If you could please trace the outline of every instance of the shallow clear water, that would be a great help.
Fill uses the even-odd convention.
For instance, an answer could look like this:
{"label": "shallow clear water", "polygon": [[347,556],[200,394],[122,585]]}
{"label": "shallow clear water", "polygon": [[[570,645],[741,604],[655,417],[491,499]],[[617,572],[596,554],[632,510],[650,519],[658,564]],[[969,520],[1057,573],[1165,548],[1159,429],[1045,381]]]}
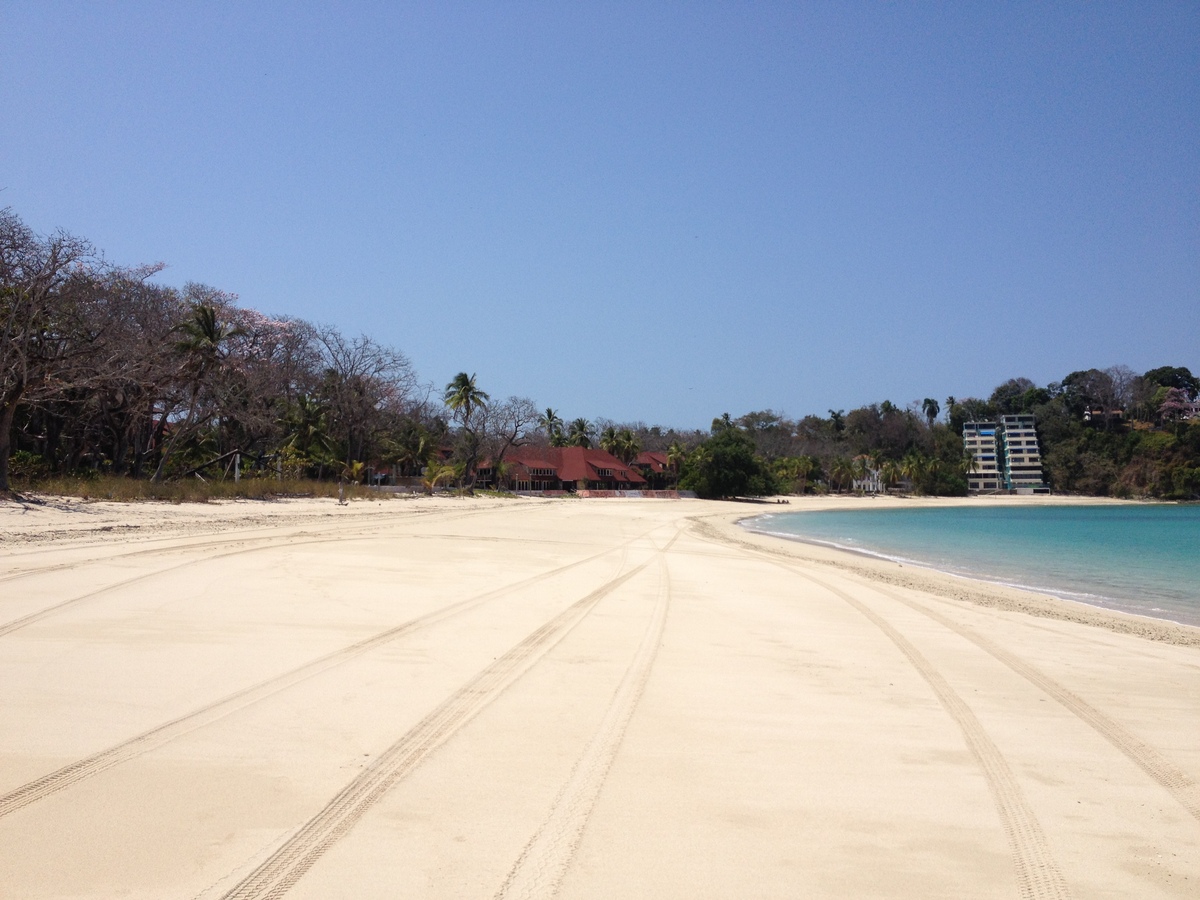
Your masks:
{"label": "shallow clear water", "polygon": [[828,544],[945,571],[1038,590],[1070,599],[1200,626],[1200,506],[1140,504],[1115,506],[940,507],[927,509],[837,510],[775,514],[755,518],[744,524],[756,531]]}

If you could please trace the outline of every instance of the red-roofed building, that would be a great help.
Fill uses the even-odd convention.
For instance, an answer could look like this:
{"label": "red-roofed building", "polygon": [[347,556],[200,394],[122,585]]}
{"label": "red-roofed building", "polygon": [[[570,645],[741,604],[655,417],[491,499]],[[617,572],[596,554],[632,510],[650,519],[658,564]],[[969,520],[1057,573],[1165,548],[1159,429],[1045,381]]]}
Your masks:
{"label": "red-roofed building", "polygon": [[[647,480],[635,466],[628,465],[604,450],[578,447],[522,447],[509,449],[504,456],[506,485],[517,491],[573,491],[577,489],[610,490],[638,490],[648,487]],[[494,462],[487,460],[477,470],[477,486],[485,488],[495,486]]]}
{"label": "red-roofed building", "polygon": [[666,452],[655,451],[642,451],[636,458],[633,463],[647,481],[649,486],[654,489],[661,490],[673,487],[677,477],[669,465]]}

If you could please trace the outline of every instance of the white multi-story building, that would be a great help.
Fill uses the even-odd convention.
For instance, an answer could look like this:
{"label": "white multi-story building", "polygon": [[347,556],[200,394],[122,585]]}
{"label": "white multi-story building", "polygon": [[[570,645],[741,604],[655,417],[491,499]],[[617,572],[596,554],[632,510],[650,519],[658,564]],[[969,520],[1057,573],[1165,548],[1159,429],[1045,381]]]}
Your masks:
{"label": "white multi-story building", "polygon": [[990,422],[967,422],[963,428],[964,450],[972,455],[974,462],[973,467],[968,473],[968,491],[974,493],[1002,490],[1001,476],[998,466],[997,441],[997,424]]}
{"label": "white multi-story building", "polygon": [[963,426],[964,451],[971,453],[975,460],[973,469],[968,474],[968,490],[972,493],[995,491],[1008,491],[1018,493],[1047,493],[1048,489],[1043,480],[1040,451],[1033,416],[1029,414],[1001,416],[999,422],[968,422]]}
{"label": "white multi-story building", "polygon": [[1034,416],[1030,414],[1002,415],[1000,422],[1000,440],[1002,448],[1003,464],[1002,468],[1005,488],[1016,493],[1049,493],[1043,479],[1040,450],[1036,434]]}

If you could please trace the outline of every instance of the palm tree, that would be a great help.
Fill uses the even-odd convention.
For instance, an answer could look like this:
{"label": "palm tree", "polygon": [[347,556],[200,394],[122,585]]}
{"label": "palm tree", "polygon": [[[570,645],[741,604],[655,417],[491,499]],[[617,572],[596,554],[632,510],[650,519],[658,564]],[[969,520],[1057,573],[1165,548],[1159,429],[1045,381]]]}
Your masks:
{"label": "palm tree", "polygon": [[614,426],[610,425],[603,430],[599,442],[600,448],[613,455],[617,455],[618,443],[618,434]]}
{"label": "palm tree", "polygon": [[422,486],[426,494],[432,494],[434,489],[440,484],[447,484],[457,479],[460,474],[458,467],[448,464],[436,459],[431,459],[422,476]]}
{"label": "palm tree", "polygon": [[927,460],[916,452],[912,451],[904,457],[900,464],[900,471],[903,476],[908,478],[914,492],[921,492],[920,482],[928,470]]}
{"label": "palm tree", "polygon": [[667,465],[677,478],[682,465],[688,455],[686,450],[680,442],[676,440],[667,448]]}
{"label": "palm tree", "polygon": [[981,470],[981,463],[972,449],[966,448],[963,455],[962,463],[965,475],[969,476]]}
{"label": "palm tree", "polygon": [[795,487],[799,479],[799,458],[793,457],[783,457],[774,461],[773,470],[777,480],[781,486],[786,486],[789,493],[795,492]]}
{"label": "palm tree", "polygon": [[926,460],[925,467],[925,474],[930,481],[934,483],[934,487],[936,490],[936,477],[940,474],[943,465],[941,460],[936,457],[931,457]]}
{"label": "palm tree", "polygon": [[798,494],[805,494],[807,480],[816,467],[816,461],[810,456],[801,456],[796,458],[795,465],[795,472],[799,482],[799,487]]}
{"label": "palm tree", "polygon": [[631,465],[641,451],[640,442],[630,429],[626,428],[617,433],[617,437],[615,454],[627,465]]}
{"label": "palm tree", "polygon": [[888,489],[896,484],[899,478],[899,468],[895,462],[889,460],[883,462],[879,469],[880,477],[885,494]]}
{"label": "palm tree", "polygon": [[486,408],[490,398],[488,394],[477,387],[475,373],[469,376],[464,372],[459,372],[446,387],[444,394],[444,401],[455,417],[461,421],[464,428],[469,429],[471,415],[477,409]]}
{"label": "palm tree", "polygon": [[847,482],[853,478],[854,471],[853,465],[849,459],[843,456],[838,456],[832,463],[830,469],[830,477],[839,488],[844,489]]}
{"label": "palm tree", "polygon": [[872,468],[872,462],[869,456],[865,455],[857,455],[851,462],[851,471],[853,479],[858,480],[860,484],[865,483]]}
{"label": "palm tree", "polygon": [[301,395],[294,403],[290,404],[280,422],[287,436],[280,449],[287,454],[291,465],[305,469],[316,465],[318,478],[323,477],[325,466],[333,462],[337,455],[336,443],[330,434],[326,406],[320,399],[311,395]]}
{"label": "palm tree", "polygon": [[587,420],[583,418],[577,418],[570,423],[567,443],[571,446],[575,446],[582,447],[586,449],[591,447],[594,430],[593,425]]}
{"label": "palm tree", "polygon": [[303,456],[312,458],[314,449],[320,455],[332,455],[334,451],[334,443],[328,432],[328,422],[325,404],[312,395],[301,395],[289,408],[281,422],[289,435],[283,446],[290,448]]}
{"label": "palm tree", "polygon": [[217,310],[212,306],[198,303],[193,305],[191,317],[171,329],[183,336],[175,343],[175,349],[185,356],[195,378],[199,379],[224,358],[224,345],[228,340],[246,334],[243,329],[219,320]]}
{"label": "palm tree", "polygon": [[385,460],[398,465],[402,474],[411,474],[413,470],[423,467],[433,451],[432,437],[426,429],[420,425],[408,424],[400,430],[384,439],[383,446]]}
{"label": "palm tree", "polygon": [[171,422],[172,434],[163,447],[152,481],[158,482],[162,479],[168,459],[180,443],[190,439],[212,416],[211,408],[206,412],[202,412],[204,394],[210,396],[218,389],[216,379],[226,359],[225,345],[230,339],[246,334],[242,328],[220,321],[216,307],[201,303],[193,303],[190,317],[170,330],[181,335],[174,348],[183,357],[183,370],[187,378],[187,413],[183,419]]}
{"label": "palm tree", "polygon": [[508,488],[508,484],[512,469],[512,464],[499,459],[492,462],[493,476],[493,488],[498,491],[503,491]]}
{"label": "palm tree", "polygon": [[935,399],[926,397],[923,401],[921,405],[926,416],[929,427],[932,428],[935,420],[940,411],[940,407],[938,403]]}
{"label": "palm tree", "polygon": [[462,428],[461,455],[463,459],[461,478],[471,483],[466,486],[469,490],[474,481],[477,458],[479,453],[480,439],[471,425],[472,414],[479,409],[486,409],[490,398],[488,394],[477,387],[475,374],[468,375],[460,371],[446,387],[444,394],[444,402],[451,411],[453,416],[461,422]]}
{"label": "palm tree", "polygon": [[550,442],[551,446],[562,446],[558,441],[562,440],[563,421],[552,408],[547,408],[543,414],[539,417],[539,425],[545,431]]}

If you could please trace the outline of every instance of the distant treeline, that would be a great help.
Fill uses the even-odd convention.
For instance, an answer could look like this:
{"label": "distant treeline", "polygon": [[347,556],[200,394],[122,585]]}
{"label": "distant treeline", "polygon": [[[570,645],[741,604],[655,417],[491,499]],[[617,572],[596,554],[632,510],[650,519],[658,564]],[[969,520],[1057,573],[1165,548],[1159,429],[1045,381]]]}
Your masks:
{"label": "distant treeline", "polygon": [[369,473],[421,480],[428,490],[440,484],[472,485],[476,467],[487,460],[503,488],[506,449],[530,443],[598,445],[631,463],[641,451],[660,451],[669,463],[668,478],[705,496],[852,490],[871,476],[879,486],[930,494],[963,494],[972,461],[963,454],[961,423],[1019,411],[1037,415],[1047,481],[1058,491],[1181,499],[1200,498],[1200,420],[1185,420],[1200,385],[1186,368],[1164,367],[1138,375],[1123,367],[1078,372],[1042,388],[1023,378],[1006,381],[987,399],[927,399],[903,409],[889,402],[795,420],[770,411],[719,417],[707,433],[580,417],[569,421],[523,397],[493,398],[464,371],[443,386],[422,382],[404,354],[373,339],[288,317],[270,317],[238,305],[234,296],[198,283],[175,289],[152,282],[162,266],[121,267],[105,260],[85,241],[68,234],[36,235],[9,209],[0,210],[0,493],[61,474],[149,479],[301,478],[363,481]]}
{"label": "distant treeline", "polygon": [[767,410],[714,422],[714,434],[736,429],[761,464],[756,477],[774,476],[776,488],[787,491],[847,490],[874,471],[884,489],[901,483],[918,494],[965,495],[967,474],[975,463],[964,452],[961,434],[966,421],[993,421],[1005,414],[1031,413],[1035,416],[1046,481],[1055,492],[1178,500],[1200,499],[1200,418],[1194,417],[1200,382],[1186,367],[1164,366],[1139,374],[1123,366],[1072,372],[1060,381],[1042,387],[1025,378],[1009,379],[985,399],[948,397],[943,403],[929,397],[904,409],[887,401],[851,410],[829,410],[827,416],[810,415],[796,421]]}

